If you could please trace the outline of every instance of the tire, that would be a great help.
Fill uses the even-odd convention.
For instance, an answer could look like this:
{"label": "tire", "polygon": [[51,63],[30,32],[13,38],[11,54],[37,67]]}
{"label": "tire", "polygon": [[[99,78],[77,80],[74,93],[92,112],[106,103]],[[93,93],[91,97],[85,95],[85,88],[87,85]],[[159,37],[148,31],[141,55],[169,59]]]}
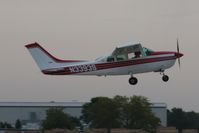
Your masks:
{"label": "tire", "polygon": [[164,75],[162,78],[163,81],[166,82],[170,79],[169,78],[167,75]]}
{"label": "tire", "polygon": [[137,78],[133,77],[129,78],[129,84],[134,85],[136,85],[138,81]]}

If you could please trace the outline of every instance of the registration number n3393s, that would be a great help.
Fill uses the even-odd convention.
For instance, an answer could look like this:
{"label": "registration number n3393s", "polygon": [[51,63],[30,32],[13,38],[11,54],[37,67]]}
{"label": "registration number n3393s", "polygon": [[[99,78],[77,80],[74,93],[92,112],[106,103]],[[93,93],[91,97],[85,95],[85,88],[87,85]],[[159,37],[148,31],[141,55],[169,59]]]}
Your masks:
{"label": "registration number n3393s", "polygon": [[69,67],[70,72],[72,73],[85,72],[96,71],[97,69],[95,65],[93,64],[89,64],[87,65],[83,65],[73,66]]}

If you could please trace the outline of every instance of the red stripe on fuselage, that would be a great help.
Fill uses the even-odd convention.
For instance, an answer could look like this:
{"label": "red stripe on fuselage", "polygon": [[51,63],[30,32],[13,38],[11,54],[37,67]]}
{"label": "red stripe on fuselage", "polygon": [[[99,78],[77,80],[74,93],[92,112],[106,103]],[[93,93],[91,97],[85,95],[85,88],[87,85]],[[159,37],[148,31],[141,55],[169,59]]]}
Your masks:
{"label": "red stripe on fuselage", "polygon": [[[141,64],[150,63],[162,61],[171,60],[176,59],[176,56],[168,56],[164,57],[156,57],[141,59],[130,60],[126,61],[122,61],[116,62],[107,63],[93,64],[95,65],[97,70],[95,71],[100,70],[114,68],[120,67],[124,67],[133,65],[137,65]],[[84,73],[85,71],[83,72],[71,72],[69,69],[69,67],[65,67],[64,70],[59,71],[45,70],[41,71],[45,74],[54,75],[69,75],[73,74]],[[88,72],[93,72],[91,71],[86,71]]]}
{"label": "red stripe on fuselage", "polygon": [[164,51],[157,51],[153,52],[150,52],[151,57],[153,55],[159,55],[170,54],[174,54],[176,52]]}

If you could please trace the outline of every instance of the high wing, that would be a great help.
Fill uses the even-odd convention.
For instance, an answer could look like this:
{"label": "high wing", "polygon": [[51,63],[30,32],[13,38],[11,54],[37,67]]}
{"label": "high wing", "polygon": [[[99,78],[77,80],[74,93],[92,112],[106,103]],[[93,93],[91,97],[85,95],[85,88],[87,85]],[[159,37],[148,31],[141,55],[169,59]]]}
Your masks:
{"label": "high wing", "polygon": [[141,52],[142,55],[145,56],[145,54],[142,47],[140,43],[136,43],[138,44],[130,44],[119,46],[116,47],[114,51],[113,51],[111,55],[113,56],[122,55],[133,53],[137,52]]}

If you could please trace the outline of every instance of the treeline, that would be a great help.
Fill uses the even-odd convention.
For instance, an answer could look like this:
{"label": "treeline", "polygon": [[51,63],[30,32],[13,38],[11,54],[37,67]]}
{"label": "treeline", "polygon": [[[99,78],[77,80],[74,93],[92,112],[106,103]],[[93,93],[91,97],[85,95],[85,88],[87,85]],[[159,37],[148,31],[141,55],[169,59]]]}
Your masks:
{"label": "treeline", "polygon": [[180,108],[174,108],[172,109],[167,111],[167,124],[168,126],[172,126],[176,127],[179,131],[181,133],[183,129],[197,129],[199,133],[199,114],[193,111],[188,112],[184,111]]}
{"label": "treeline", "polygon": [[0,122],[0,128],[3,129],[21,129],[22,125],[20,120],[18,118],[15,123],[15,124],[14,128],[10,123],[4,122]]}
{"label": "treeline", "polygon": [[54,128],[67,129],[71,129],[71,130],[75,128],[77,126],[81,126],[80,121],[78,118],[70,116],[69,114],[65,113],[64,113],[62,108],[50,108],[50,109],[46,111],[46,119],[43,121],[42,126],[43,130],[56,129]]}
{"label": "treeline", "polygon": [[[81,120],[88,124],[90,128],[106,128],[108,133],[110,133],[112,128],[118,128],[139,129],[143,129],[150,132],[155,132],[155,129],[159,126],[160,122],[159,118],[155,117],[156,116],[152,113],[148,99],[142,96],[134,96],[130,97],[120,96],[115,96],[114,98],[102,97],[91,98],[91,102],[85,104],[83,107]],[[43,123],[43,129],[64,128],[73,129],[75,126],[75,122],[71,120],[71,119],[68,115],[63,113],[60,109],[53,108],[49,110],[48,109],[46,119]]]}
{"label": "treeline", "polygon": [[8,129],[13,128],[12,125],[6,122],[0,122],[0,128],[4,129]]}
{"label": "treeline", "polygon": [[[110,133],[112,128],[118,128],[137,129],[141,129],[145,130],[149,132],[155,132],[156,128],[160,125],[160,120],[152,113],[149,100],[145,97],[141,96],[134,96],[130,97],[122,96],[115,96],[114,98],[100,97],[92,98],[90,102],[83,105],[82,114],[80,119],[72,117],[64,113],[62,109],[58,108],[52,108],[47,111],[47,117],[44,121],[42,126],[45,131],[45,129],[62,128],[73,129],[78,126],[78,127],[82,127],[82,123],[86,123],[91,128],[106,128],[108,133]],[[184,111],[180,108],[174,108],[167,111],[167,125],[169,126],[176,127],[180,132],[184,129],[199,129],[199,114],[193,111],[189,112]]]}
{"label": "treeline", "polygon": [[[89,128],[107,128],[107,133],[111,133],[111,129],[114,128],[138,129],[142,129],[151,133],[155,132],[160,125],[160,119],[158,118],[152,113],[149,100],[145,97],[141,96],[134,96],[130,97],[122,96],[115,96],[114,98],[100,97],[92,98],[90,102],[83,105],[82,114],[81,118],[76,118],[71,116],[63,111],[63,108],[51,108],[46,111],[46,119],[42,123],[42,129],[45,130],[53,129],[57,128],[74,130],[77,127],[81,127],[83,128],[82,124],[87,124]],[[189,112],[184,111],[180,108],[174,108],[167,111],[167,126],[176,127],[181,133],[183,129],[185,129],[199,129],[199,114],[193,111]],[[11,124],[0,122],[0,128],[7,128],[5,129],[13,128]],[[20,120],[17,120],[14,128],[19,129],[22,127]]]}

